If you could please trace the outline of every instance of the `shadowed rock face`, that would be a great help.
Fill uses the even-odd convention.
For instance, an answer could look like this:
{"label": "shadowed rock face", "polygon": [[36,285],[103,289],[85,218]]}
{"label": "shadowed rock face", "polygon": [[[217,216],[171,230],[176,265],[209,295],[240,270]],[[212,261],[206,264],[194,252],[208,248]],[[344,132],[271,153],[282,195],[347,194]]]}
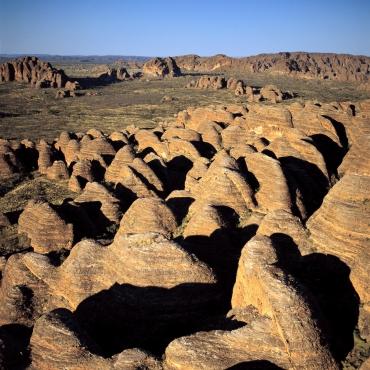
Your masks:
{"label": "shadowed rock face", "polygon": [[15,173],[19,172],[21,170],[21,166],[19,161],[10,143],[6,140],[0,139],[0,179],[5,179],[11,177]]}
{"label": "shadowed rock face", "polygon": [[[193,336],[177,339],[169,345],[166,351],[166,367],[170,369],[220,369],[229,368],[242,362],[255,360],[260,356],[284,368],[320,369],[325,368],[336,368],[336,364],[331,355],[328,348],[317,344],[323,342],[321,333],[310,305],[306,303],[305,293],[293,278],[286,273],[283,268],[279,266],[278,256],[269,238],[257,236],[248,242],[242,251],[232,297],[232,307],[237,317],[250,316],[244,327],[230,331],[213,331],[194,334]],[[253,318],[249,312],[253,309]]]}
{"label": "shadowed rock face", "polygon": [[360,296],[363,303],[360,313],[359,325],[362,330],[363,335],[369,338],[370,334],[369,320],[370,318],[370,298],[369,294],[370,284],[368,277],[368,263],[370,256],[370,241],[368,236],[369,230],[370,203],[369,198],[369,192],[370,180],[369,176],[354,175],[346,174],[329,192],[325,198],[322,205],[309,220],[307,225],[314,248],[321,252],[337,256],[351,268],[351,280],[356,291]]}
{"label": "shadowed rock face", "polygon": [[[19,211],[0,214],[1,251],[7,251],[6,243],[19,234],[20,253],[9,252],[0,257],[0,362],[3,367],[98,369],[337,369],[349,353],[360,353],[358,365],[365,361],[367,344],[354,339],[353,332],[369,339],[369,224],[369,160],[369,101],[324,104],[309,102],[265,106],[254,101],[244,105],[193,107],[178,113],[177,117],[150,130],[128,127],[110,134],[94,129],[84,133],[63,132],[53,143],[10,140],[0,140],[0,178],[5,181],[30,172],[71,189],[74,195],[60,204],[52,204],[38,198],[30,200]],[[227,81],[226,88],[237,89],[240,81]]]}
{"label": "shadowed rock face", "polygon": [[36,57],[29,57],[19,58],[10,62],[6,62],[0,65],[0,82],[7,81],[16,81],[29,83],[33,86],[41,88],[46,87],[52,87],[59,88],[64,87],[68,79],[63,70],[58,70],[52,67],[50,63],[44,62]]}

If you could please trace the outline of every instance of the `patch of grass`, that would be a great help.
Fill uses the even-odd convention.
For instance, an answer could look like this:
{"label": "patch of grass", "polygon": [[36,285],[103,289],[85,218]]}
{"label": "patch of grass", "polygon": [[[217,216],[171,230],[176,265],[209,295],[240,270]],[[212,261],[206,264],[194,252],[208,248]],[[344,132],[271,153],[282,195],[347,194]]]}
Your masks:
{"label": "patch of grass", "polygon": [[0,228],[0,256],[8,256],[12,254],[21,252],[25,250],[29,249],[29,243],[27,239],[24,235],[18,235],[18,228],[17,224],[5,227]]}
{"label": "patch of grass", "polygon": [[[124,81],[87,90],[95,92],[99,95],[60,99],[55,99],[56,89],[35,89],[26,84],[13,82],[0,84],[0,93],[1,111],[5,113],[0,115],[0,137],[9,138],[30,138],[36,140],[42,138],[53,140],[62,130],[73,131],[86,131],[92,128],[100,129],[107,133],[117,130],[122,130],[128,125],[134,124],[140,127],[150,128],[155,126],[158,122],[173,118],[174,114],[190,106],[203,106],[211,104],[219,104],[246,103],[245,97],[235,96],[231,91],[223,90],[208,90],[186,89],[185,85],[192,79],[199,77],[188,75],[173,79]],[[273,83],[284,91],[289,90],[298,94],[297,100],[303,100],[308,99],[321,101],[358,100],[362,98],[370,97],[370,92],[366,93],[358,89],[356,84],[332,81],[296,79],[291,77],[266,74],[254,74],[247,72],[230,72],[226,77],[231,76],[241,78],[248,84],[254,86],[261,86]],[[74,63],[66,62],[55,66],[64,68],[69,75],[78,77],[91,76],[97,76],[107,68],[105,64]],[[161,102],[164,95],[174,97],[175,101],[167,102]]]}
{"label": "patch of grass", "polygon": [[354,346],[352,350],[348,355],[346,359],[342,362],[343,370],[352,370],[360,368],[362,364],[370,355],[370,343],[360,337],[358,329],[354,330]]}
{"label": "patch of grass", "polygon": [[68,190],[65,182],[53,182],[43,177],[39,176],[31,179],[26,179],[4,195],[0,200],[0,212],[5,213],[18,211],[23,209],[29,200],[39,197],[43,198],[49,202],[55,204],[60,204],[67,198],[74,198],[76,194]]}

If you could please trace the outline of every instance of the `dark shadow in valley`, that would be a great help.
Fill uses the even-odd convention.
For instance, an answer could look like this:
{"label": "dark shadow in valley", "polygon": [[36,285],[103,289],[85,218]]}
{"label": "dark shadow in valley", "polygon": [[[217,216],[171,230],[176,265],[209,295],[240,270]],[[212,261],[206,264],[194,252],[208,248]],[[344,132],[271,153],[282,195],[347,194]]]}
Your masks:
{"label": "dark shadow in valley", "polygon": [[333,126],[335,130],[343,149],[346,151],[348,150],[348,138],[345,127],[342,123],[336,120],[329,116],[325,115],[323,115],[323,117],[329,120]]}
{"label": "dark shadow in valley", "polygon": [[312,141],[313,139],[313,144],[316,148],[322,155],[325,161],[326,166],[328,170],[329,176],[333,175],[337,177],[338,176],[337,169],[342,161],[346,151],[342,148],[330,138],[328,136],[321,134],[311,135]]}
{"label": "dark shadow in valley", "polygon": [[210,159],[214,156],[217,151],[215,150],[214,146],[209,143],[201,141],[191,141],[191,142],[198,151],[202,157],[204,157]]}
{"label": "dark shadow in valley", "polygon": [[[329,183],[327,178],[319,168],[314,164],[304,160],[291,156],[279,158],[283,172],[287,181],[293,205],[292,209],[295,214],[303,220],[307,219],[311,215],[321,206],[324,197],[327,193],[329,189]],[[300,201],[304,204],[306,215],[302,215],[297,206],[298,200],[297,195],[301,197]]]}
{"label": "dark shadow in valley", "polygon": [[179,237],[176,241],[182,245],[188,252],[193,254],[200,260],[212,267],[218,278],[220,287],[223,293],[225,306],[223,308],[225,313],[230,309],[231,299],[233,286],[235,282],[237,269],[241,251],[244,246],[255,234],[259,225],[253,224],[243,228],[239,228],[231,224],[238,219],[235,213],[230,207],[222,207],[222,210],[218,210],[220,217],[225,221],[225,228],[220,228],[216,230],[209,236],[201,236],[199,235],[189,236],[185,238]]}
{"label": "dark shadow in valley", "polygon": [[243,362],[227,368],[226,370],[283,370],[282,368],[269,361],[265,360],[253,360],[255,361],[251,361]]}
{"label": "dark shadow in valley", "polygon": [[104,239],[113,239],[117,226],[115,223],[106,217],[102,210],[102,203],[99,201],[89,201],[78,203],[71,202],[70,199],[66,199],[61,206],[57,206],[58,213],[67,224],[69,223],[73,224],[74,236],[74,244],[85,238]]}
{"label": "dark shadow in valley", "polygon": [[90,89],[98,87],[102,87],[110,85],[116,83],[122,82],[124,81],[120,81],[113,78],[104,77],[98,76],[100,77],[80,77],[70,78],[70,80],[77,81],[83,89]]}
{"label": "dark shadow in valley", "polygon": [[138,198],[136,194],[130,189],[119,183],[117,183],[114,189],[114,195],[120,200],[121,204],[121,209],[123,214],[127,211],[133,202]]}
{"label": "dark shadow in valley", "polygon": [[185,188],[185,184],[186,176],[188,172],[193,166],[193,162],[185,156],[182,155],[172,158],[167,164],[169,181],[169,186],[168,193],[174,190],[182,190]]}
{"label": "dark shadow in valley", "polygon": [[22,115],[18,113],[12,113],[4,112],[0,111],[0,118],[16,117],[18,117]]}
{"label": "dark shadow in valley", "polygon": [[359,314],[359,309],[360,299],[350,280],[350,268],[345,263],[335,256],[318,253],[314,253],[303,257],[302,258],[301,270],[300,275],[302,280],[314,295],[327,321],[330,330],[331,338],[331,347],[334,357],[340,361],[345,359],[347,355],[352,349],[354,344],[353,337],[353,333],[357,325]]}
{"label": "dark shadow in valley", "polygon": [[[120,352],[124,349],[138,347],[152,352],[158,355],[162,354],[167,346],[173,339],[202,330],[204,323],[204,318],[220,314],[223,298],[216,284],[205,284],[195,283],[181,284],[169,289],[157,287],[140,287],[127,284],[116,284],[109,288],[89,297],[79,304],[73,315],[88,334],[102,349],[100,355],[107,357]],[[228,320],[224,320],[225,325],[220,325],[219,329],[226,328]]]}
{"label": "dark shadow in valley", "polygon": [[29,341],[32,333],[32,329],[24,325],[18,324],[9,324],[7,325],[0,326],[0,338],[1,348],[0,368],[5,369],[20,370],[28,368],[31,362],[30,357]]}
{"label": "dark shadow in valley", "polygon": [[179,225],[181,224],[188,213],[190,205],[194,202],[194,199],[190,197],[175,197],[168,199],[166,202],[167,206],[171,209],[176,218],[177,221]]}

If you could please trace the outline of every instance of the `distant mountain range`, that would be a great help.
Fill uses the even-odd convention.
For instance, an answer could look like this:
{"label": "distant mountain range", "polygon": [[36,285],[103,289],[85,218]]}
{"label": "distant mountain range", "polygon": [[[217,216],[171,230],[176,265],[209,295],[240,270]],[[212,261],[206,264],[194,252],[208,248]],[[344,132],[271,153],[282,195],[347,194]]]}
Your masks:
{"label": "distant mountain range", "polygon": [[108,64],[116,62],[120,60],[139,62],[144,62],[150,59],[152,57],[142,56],[137,56],[115,55],[65,55],[43,54],[0,54],[0,60],[1,62],[16,58],[32,55],[49,62],[66,62],[87,63]]}
{"label": "distant mountain range", "polygon": [[[233,70],[241,72],[256,73],[267,73],[287,75],[294,77],[313,79],[323,79],[343,81],[351,81],[366,82],[370,80],[370,57],[345,54],[323,53],[293,52],[283,52],[272,54],[261,54],[253,56],[236,58],[220,54],[214,56],[204,57],[197,55],[187,55],[174,57],[177,64],[183,71],[201,72],[225,72]],[[73,55],[69,56],[63,55],[35,54],[39,58],[52,63],[85,63],[108,64],[120,64],[125,65],[134,63],[137,68],[152,58],[147,56],[105,55]],[[0,63],[7,61],[16,57],[23,56],[23,54],[0,54]]]}

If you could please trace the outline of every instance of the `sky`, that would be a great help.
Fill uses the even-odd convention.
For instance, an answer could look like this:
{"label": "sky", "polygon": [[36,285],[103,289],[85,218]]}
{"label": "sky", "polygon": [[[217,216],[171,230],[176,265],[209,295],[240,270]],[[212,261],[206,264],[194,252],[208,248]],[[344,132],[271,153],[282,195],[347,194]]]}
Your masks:
{"label": "sky", "polygon": [[79,55],[125,55],[158,56],[193,54],[206,56],[220,53],[232,56],[244,56],[266,53],[288,51],[330,52],[366,55],[370,56],[370,0],[207,0],[23,0],[0,0],[0,53]]}

